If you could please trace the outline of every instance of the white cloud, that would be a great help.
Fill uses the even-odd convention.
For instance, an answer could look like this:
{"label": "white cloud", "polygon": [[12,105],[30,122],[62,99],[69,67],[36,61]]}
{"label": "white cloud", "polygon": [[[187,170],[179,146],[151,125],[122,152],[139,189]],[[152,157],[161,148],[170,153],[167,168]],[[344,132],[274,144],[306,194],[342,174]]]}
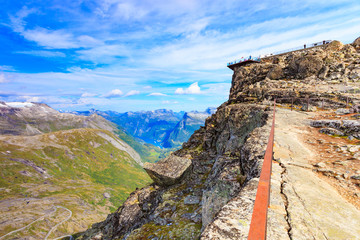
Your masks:
{"label": "white cloud", "polygon": [[140,91],[134,90],[129,91],[126,95],[125,93],[124,97],[135,95],[141,94],[140,93]]}
{"label": "white cloud", "polygon": [[118,57],[122,57],[127,56],[130,54],[128,48],[122,45],[102,45],[104,46],[99,46],[92,48],[84,50],[80,50],[76,52],[79,54],[79,58],[83,60],[95,62],[93,63],[109,63],[113,62],[117,60],[116,58]]}
{"label": "white cloud", "polygon": [[180,102],[176,101],[171,101],[165,100],[160,103],[165,104],[177,104]]}
{"label": "white cloud", "polygon": [[37,28],[30,30],[24,30],[22,33],[25,39],[36,42],[38,45],[46,48],[55,49],[62,49],[77,48],[80,46],[74,41],[74,37],[73,34],[66,32],[68,31],[62,30],[49,30],[44,28],[38,27]]}
{"label": "white cloud", "polygon": [[154,93],[152,93],[147,96],[169,96],[167,95],[162,93],[156,92]]}
{"label": "white cloud", "polygon": [[0,74],[0,83],[5,83],[6,81],[5,75],[4,74]]}
{"label": "white cloud", "polygon": [[78,37],[77,38],[76,40],[80,43],[78,44],[84,47],[93,47],[98,46],[103,44],[103,42],[97,39],[96,39],[93,37],[86,35],[82,35]]}
{"label": "white cloud", "polygon": [[85,93],[82,94],[81,97],[93,97],[97,95],[97,94],[85,92]]}
{"label": "white cloud", "polygon": [[119,97],[123,95],[123,92],[121,90],[117,89],[114,89],[112,90],[106,94],[103,96],[107,98],[112,98]]}
{"label": "white cloud", "polygon": [[12,66],[7,65],[3,65],[1,66],[0,67],[0,71],[16,71],[14,67]]}
{"label": "white cloud", "polygon": [[[93,37],[87,35],[83,35],[77,36],[70,31],[62,29],[53,30],[41,27],[38,26],[32,29],[26,29],[27,23],[24,19],[30,15],[30,14],[37,13],[37,9],[28,9],[27,7],[23,7],[16,15],[10,17],[11,22],[10,26],[13,30],[21,35],[27,40],[35,42],[40,46],[49,49],[68,49],[84,47],[93,47],[104,44],[103,42],[98,40]],[[49,55],[47,55],[43,52],[39,51],[34,51],[34,55],[49,57]],[[25,51],[21,53],[26,53]]]}
{"label": "white cloud", "polygon": [[125,3],[127,2],[124,2],[122,3],[117,4],[115,14],[115,15],[113,16],[122,18],[126,20],[133,19],[140,19],[146,16],[148,12],[149,11],[143,8],[139,8],[138,6],[134,6],[131,2]]}
{"label": "white cloud", "polygon": [[29,15],[33,13],[37,12],[37,10],[33,8],[32,9],[28,9],[25,5],[21,10],[17,12],[16,16],[10,16],[11,25],[14,31],[16,32],[20,32],[24,31],[24,26],[25,28],[26,23],[23,19],[25,18]]}
{"label": "white cloud", "polygon": [[26,97],[26,101],[29,102],[40,102],[43,100],[39,97]]}
{"label": "white cloud", "polygon": [[181,88],[177,88],[175,92],[175,94],[200,94],[201,92],[201,90],[199,86],[198,87],[198,82],[196,82],[192,84],[187,88],[185,89]]}
{"label": "white cloud", "polygon": [[48,58],[55,57],[65,57],[67,56],[63,53],[58,51],[54,51],[38,50],[32,50],[30,51],[18,51],[15,53],[24,54],[37,56],[44,57],[50,57]]}

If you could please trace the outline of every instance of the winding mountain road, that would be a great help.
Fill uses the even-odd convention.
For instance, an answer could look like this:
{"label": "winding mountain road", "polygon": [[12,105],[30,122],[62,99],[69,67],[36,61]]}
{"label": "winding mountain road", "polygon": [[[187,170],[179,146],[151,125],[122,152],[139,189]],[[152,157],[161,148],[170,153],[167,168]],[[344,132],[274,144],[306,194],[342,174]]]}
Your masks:
{"label": "winding mountain road", "polygon": [[[60,222],[50,229],[50,231],[49,231],[44,239],[45,240],[47,240],[50,235],[58,226],[67,221],[71,218],[72,214],[72,211],[64,207],[60,206],[56,206],[56,208],[61,208],[69,212],[69,216],[67,218]],[[61,238],[69,236],[70,235],[65,235],[67,236],[59,237]],[[59,239],[58,237],[57,239]]]}
{"label": "winding mountain road", "polygon": [[[5,238],[5,237],[13,234],[24,230],[33,224],[39,221],[44,220],[45,217],[49,216],[57,211],[58,208],[61,208],[69,212],[69,216],[65,219],[50,229],[45,238],[45,240],[47,240],[50,235],[58,226],[67,221],[71,218],[72,214],[72,211],[64,207],[60,206],[54,206],[52,211],[49,213],[45,214],[42,216],[33,221],[27,225],[23,227],[16,230],[10,232],[0,237],[0,240]],[[60,239],[66,237],[70,237],[70,239],[73,239],[71,235],[67,235],[56,238],[56,239]]]}

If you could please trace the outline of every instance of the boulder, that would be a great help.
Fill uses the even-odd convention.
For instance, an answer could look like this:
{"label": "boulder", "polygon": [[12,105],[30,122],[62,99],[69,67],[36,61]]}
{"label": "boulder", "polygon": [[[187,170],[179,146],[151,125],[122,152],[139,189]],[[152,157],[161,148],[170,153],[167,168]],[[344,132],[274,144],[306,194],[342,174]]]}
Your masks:
{"label": "boulder", "polygon": [[172,185],[176,183],[181,179],[184,174],[190,167],[192,162],[189,158],[179,157],[175,155],[171,154],[171,155],[164,159],[156,163],[145,163],[144,168],[148,174],[152,179],[155,183],[161,186],[168,186]]}
{"label": "boulder", "polygon": [[337,40],[333,41],[326,46],[325,49],[329,51],[338,51],[342,49],[344,45],[339,41],[335,41]]}
{"label": "boulder", "polygon": [[330,128],[322,128],[319,132],[324,134],[331,135],[344,136],[344,133],[336,129]]}
{"label": "boulder", "polygon": [[322,133],[330,135],[349,136],[351,136],[355,138],[360,139],[360,121],[358,120],[342,120],[344,121],[336,120],[316,120],[310,122],[310,126],[318,128],[323,128],[319,131]]}
{"label": "boulder", "polygon": [[283,78],[284,76],[283,70],[280,65],[276,65],[268,72],[267,77],[268,78],[272,80],[277,80]]}
{"label": "boulder", "polygon": [[357,40],[356,38],[352,44],[354,48],[355,46],[355,49],[359,50],[360,48],[360,37],[357,38]]}
{"label": "boulder", "polygon": [[323,66],[323,60],[317,56],[312,55],[308,55],[306,56],[302,56],[294,57],[292,61],[289,64],[289,68],[288,68],[290,75],[294,76],[294,75],[300,79],[303,79],[310,76],[314,75],[318,75]]}
{"label": "boulder", "polygon": [[341,124],[341,121],[339,120],[314,120],[316,121],[311,121],[310,124],[311,127],[320,128],[324,127],[328,127],[337,129],[340,128]]}

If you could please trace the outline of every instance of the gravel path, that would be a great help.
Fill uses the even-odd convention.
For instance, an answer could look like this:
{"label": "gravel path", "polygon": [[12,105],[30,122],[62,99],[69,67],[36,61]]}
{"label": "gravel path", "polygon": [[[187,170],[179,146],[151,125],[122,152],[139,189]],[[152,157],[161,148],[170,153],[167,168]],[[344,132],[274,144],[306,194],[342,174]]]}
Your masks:
{"label": "gravel path", "polygon": [[[45,240],[47,240],[50,235],[58,226],[67,221],[71,218],[72,214],[72,211],[64,207],[60,206],[54,206],[52,211],[38,218],[27,225],[23,227],[16,230],[10,232],[0,237],[0,239],[4,239],[5,237],[13,234],[24,230],[29,227],[33,224],[39,221],[44,220],[45,217],[49,216],[57,211],[58,208],[61,208],[69,212],[69,215],[62,221],[58,223],[53,227],[51,228],[44,239]],[[55,239],[60,239],[66,237],[70,237],[71,240],[73,236],[69,235],[65,235],[57,238]]]}
{"label": "gravel path", "polygon": [[[69,212],[69,213],[68,217],[64,219],[64,220],[60,222],[50,229],[50,231],[49,231],[44,239],[45,240],[49,239],[48,238],[54,230],[56,230],[57,227],[63,223],[67,221],[71,218],[72,214],[72,211],[64,207],[60,206],[54,206],[57,208],[61,208]],[[66,235],[66,236],[59,237],[62,238],[69,236],[70,235]],[[57,239],[59,239],[58,237]]]}

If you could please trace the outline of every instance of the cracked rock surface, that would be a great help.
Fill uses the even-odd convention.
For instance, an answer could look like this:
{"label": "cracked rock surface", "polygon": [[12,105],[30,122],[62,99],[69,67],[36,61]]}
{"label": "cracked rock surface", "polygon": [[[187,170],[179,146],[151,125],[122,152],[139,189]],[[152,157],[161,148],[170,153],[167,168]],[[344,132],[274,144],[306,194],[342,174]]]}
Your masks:
{"label": "cracked rock surface", "polygon": [[275,133],[275,138],[274,157],[280,164],[274,163],[273,167],[271,201],[269,211],[268,239],[360,239],[360,211],[353,205],[347,201],[330,185],[325,181],[317,176],[308,163],[308,161],[314,157],[314,153],[308,149],[300,137],[302,133],[301,126],[308,124],[311,113],[302,113],[278,108],[277,113]]}

